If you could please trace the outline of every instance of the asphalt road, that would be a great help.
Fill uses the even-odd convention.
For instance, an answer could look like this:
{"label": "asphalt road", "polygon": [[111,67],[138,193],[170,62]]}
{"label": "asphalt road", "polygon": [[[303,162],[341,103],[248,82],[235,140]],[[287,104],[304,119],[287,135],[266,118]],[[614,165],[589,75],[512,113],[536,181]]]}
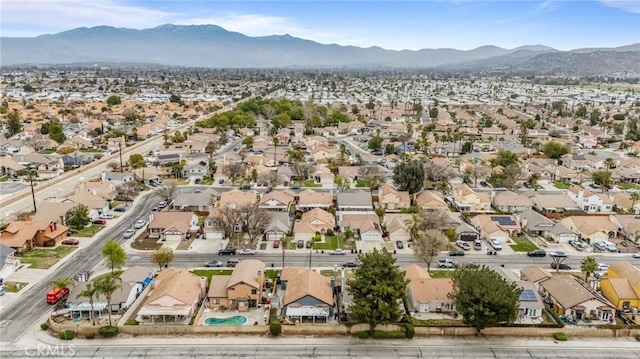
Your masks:
{"label": "asphalt road", "polygon": [[103,243],[109,239],[114,239],[120,243],[125,241],[122,234],[126,229],[131,228],[134,221],[140,218],[145,218],[150,209],[161,200],[157,194],[153,194],[142,197],[133,208],[129,208],[117,222],[110,225],[96,235],[95,241],[92,245],[79,249],[81,251],[62,265],[53,273],[23,294],[21,298],[3,310],[0,315],[6,326],[0,328],[0,342],[13,342],[21,336],[28,327],[45,314],[51,307],[45,300],[46,294],[50,289],[48,282],[61,277],[73,277],[80,272],[91,270],[102,261],[101,251]]}
{"label": "asphalt road", "polygon": [[[249,344],[240,346],[217,345],[195,346],[170,346],[160,347],[156,346],[140,347],[87,347],[59,348],[59,355],[47,355],[48,358],[165,358],[259,358],[263,359],[332,358],[455,358],[495,359],[497,358],[512,359],[562,358],[640,359],[640,350],[629,349],[593,348],[585,348],[560,346],[554,347],[505,347],[498,345],[471,345],[461,340],[459,345],[435,346],[419,346],[409,341],[396,342],[385,345],[367,343],[367,341],[354,339],[352,345],[330,345],[331,339],[325,339],[328,345],[314,346],[288,345],[278,345],[278,339],[274,339],[272,345],[258,346]],[[32,348],[27,350],[3,351],[0,354],[3,358],[23,358],[36,351]],[[222,337],[215,341],[224,341]]]}

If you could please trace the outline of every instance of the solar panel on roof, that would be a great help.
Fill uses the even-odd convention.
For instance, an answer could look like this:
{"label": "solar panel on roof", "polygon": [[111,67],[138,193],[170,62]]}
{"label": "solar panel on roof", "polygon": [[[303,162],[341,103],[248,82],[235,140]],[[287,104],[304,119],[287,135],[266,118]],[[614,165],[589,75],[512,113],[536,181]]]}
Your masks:
{"label": "solar panel on roof", "polygon": [[499,216],[492,216],[491,219],[492,221],[497,222],[501,225],[507,226],[511,226],[516,225],[516,223],[513,219],[509,217]]}
{"label": "solar panel on roof", "polygon": [[537,301],[537,299],[533,290],[523,290],[521,293],[519,300],[520,301],[526,301],[528,302],[533,301]]}

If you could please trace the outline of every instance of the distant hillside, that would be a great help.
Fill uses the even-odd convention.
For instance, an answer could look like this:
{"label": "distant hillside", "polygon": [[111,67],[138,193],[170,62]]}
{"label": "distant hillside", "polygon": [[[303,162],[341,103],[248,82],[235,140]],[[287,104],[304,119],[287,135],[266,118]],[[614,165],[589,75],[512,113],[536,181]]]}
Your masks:
{"label": "distant hillside", "polygon": [[[523,66],[535,72],[547,73],[549,68],[562,69],[568,58],[557,54],[569,54],[541,45],[529,45],[510,50],[494,46],[485,46],[466,51],[451,49],[431,49],[394,51],[375,47],[365,48],[319,43],[286,35],[251,37],[213,25],[200,25],[182,26],[166,24],[152,29],[138,30],[105,26],[89,28],[79,28],[51,35],[44,35],[33,38],[0,38],[0,65],[35,64],[109,63],[142,63],[172,66],[229,68],[321,67],[440,68],[463,68],[469,70],[500,67],[510,68]],[[616,62],[620,56],[617,49],[596,49],[598,61],[605,63]],[[591,66],[597,73],[608,73],[608,69],[600,66]],[[640,47],[640,43],[625,47],[625,51]],[[574,51],[578,53],[592,53],[587,49]],[[549,57],[537,58],[542,55],[557,55]]]}

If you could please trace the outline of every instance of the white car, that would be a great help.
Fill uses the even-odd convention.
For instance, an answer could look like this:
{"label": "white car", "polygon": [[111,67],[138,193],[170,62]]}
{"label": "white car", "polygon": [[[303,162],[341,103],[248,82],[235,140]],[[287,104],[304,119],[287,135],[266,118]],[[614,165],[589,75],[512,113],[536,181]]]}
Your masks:
{"label": "white car", "polygon": [[490,242],[491,247],[495,250],[497,251],[501,251],[502,250],[502,246],[499,241],[495,239],[491,239]]}
{"label": "white car", "polygon": [[255,255],[256,251],[251,249],[244,249],[240,251],[237,253],[240,255]]}
{"label": "white car", "polygon": [[602,263],[598,263],[597,270],[600,271],[607,271],[609,267],[609,265],[607,264]]}
{"label": "white car", "polygon": [[113,215],[105,213],[101,214],[100,214],[99,218],[102,219],[113,219],[114,217]]}
{"label": "white car", "polygon": [[136,232],[132,229],[128,229],[124,232],[123,237],[126,239],[132,238],[135,233]]}
{"label": "white car", "polygon": [[146,221],[144,220],[138,220],[137,222],[136,220],[134,227],[135,229],[139,229],[143,227],[146,223]]}
{"label": "white car", "polygon": [[567,253],[560,251],[554,251],[556,252],[551,252],[550,255],[552,257],[556,257],[561,258],[568,257]]}
{"label": "white car", "polygon": [[633,258],[640,258],[640,252],[635,253],[633,254]]}
{"label": "white car", "polygon": [[340,249],[337,249],[333,250],[328,254],[333,255],[344,255],[347,253],[344,250]]}

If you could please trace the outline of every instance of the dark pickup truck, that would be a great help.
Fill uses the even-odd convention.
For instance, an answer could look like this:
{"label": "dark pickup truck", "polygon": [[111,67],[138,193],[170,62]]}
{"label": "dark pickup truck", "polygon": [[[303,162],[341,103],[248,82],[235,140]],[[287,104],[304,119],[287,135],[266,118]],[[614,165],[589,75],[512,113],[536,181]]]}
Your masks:
{"label": "dark pickup truck", "polygon": [[224,248],[226,249],[221,249],[218,251],[218,255],[235,255],[236,253],[236,249],[234,248]]}

